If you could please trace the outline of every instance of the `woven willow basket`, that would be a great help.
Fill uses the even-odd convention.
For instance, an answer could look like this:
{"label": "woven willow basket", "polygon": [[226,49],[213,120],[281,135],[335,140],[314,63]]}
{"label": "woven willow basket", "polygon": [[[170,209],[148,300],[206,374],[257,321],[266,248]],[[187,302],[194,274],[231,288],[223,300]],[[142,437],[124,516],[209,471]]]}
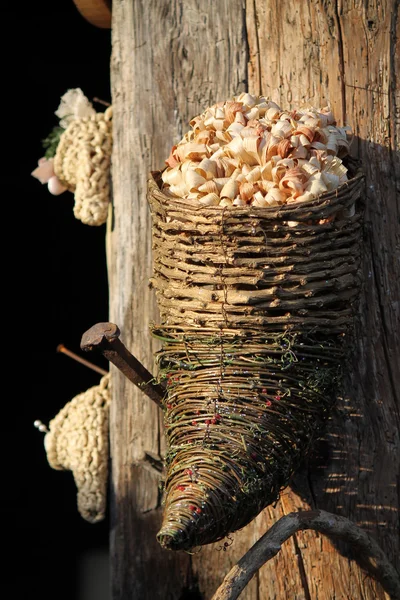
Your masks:
{"label": "woven willow basket", "polygon": [[[153,223],[154,270],[151,285],[155,288],[162,323],[152,326],[152,334],[162,341],[162,348],[157,354],[160,381],[166,383],[165,424],[167,443],[164,515],[158,539],[163,547],[174,550],[187,550],[222,539],[250,522],[264,508],[278,499],[280,493],[311,449],[329,415],[340,385],[342,368],[351,331],[354,308],[359,292],[360,239],[361,235],[363,173],[357,168],[347,183],[313,201],[271,208],[243,208],[199,207],[184,199],[168,197],[162,193],[161,172],[151,172],[148,182],[148,197]],[[334,222],[319,222],[334,216]]]}

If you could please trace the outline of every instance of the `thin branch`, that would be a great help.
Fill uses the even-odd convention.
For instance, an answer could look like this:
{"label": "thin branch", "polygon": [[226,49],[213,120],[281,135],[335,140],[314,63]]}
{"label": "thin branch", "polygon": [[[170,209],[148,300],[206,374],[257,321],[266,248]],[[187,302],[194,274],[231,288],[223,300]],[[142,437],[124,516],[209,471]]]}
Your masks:
{"label": "thin branch", "polygon": [[74,360],[80,363],[98,373],[104,376],[109,372],[81,357],[75,353],[66,348],[63,344],[58,344],[56,351],[64,354],[68,356]]}
{"label": "thin branch", "polygon": [[376,542],[364,531],[348,519],[322,510],[293,512],[283,517],[270,528],[250,549],[229,572],[221,585],[213,596],[212,600],[236,600],[250,580],[261,567],[279,552],[283,543],[296,532],[309,529],[316,531],[322,534],[342,540],[350,544],[356,549],[359,562],[382,586],[392,600],[400,600],[400,578],[397,572]]}
{"label": "thin branch", "polygon": [[108,102],[101,99],[97,97],[94,97],[92,101],[103,105],[108,107],[112,105]]}

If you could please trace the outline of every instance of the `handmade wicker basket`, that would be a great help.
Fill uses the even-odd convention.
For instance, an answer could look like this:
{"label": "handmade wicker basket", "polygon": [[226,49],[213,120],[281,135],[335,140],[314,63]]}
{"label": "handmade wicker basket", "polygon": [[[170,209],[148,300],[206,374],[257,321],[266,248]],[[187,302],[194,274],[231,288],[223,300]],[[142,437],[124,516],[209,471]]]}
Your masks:
{"label": "handmade wicker basket", "polygon": [[152,327],[152,334],[162,341],[162,348],[157,354],[160,381],[166,382],[165,423],[167,442],[164,518],[157,538],[163,547],[174,550],[187,550],[219,540],[249,523],[264,508],[276,500],[321,433],[340,386],[342,368],[350,338],[354,308],[359,292],[360,250],[363,174],[353,163],[351,177],[347,183],[313,201],[270,208],[238,207],[231,208],[194,206],[191,201],[163,195],[160,171],[151,173],[148,182],[148,198],[153,220],[154,273],[151,283],[155,289],[162,323]]}

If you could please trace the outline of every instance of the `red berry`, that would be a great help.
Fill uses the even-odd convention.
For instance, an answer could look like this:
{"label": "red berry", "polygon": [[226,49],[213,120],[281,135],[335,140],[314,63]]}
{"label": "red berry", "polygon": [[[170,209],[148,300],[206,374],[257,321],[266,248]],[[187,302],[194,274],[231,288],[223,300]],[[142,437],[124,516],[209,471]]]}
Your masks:
{"label": "red berry", "polygon": [[267,393],[267,389],[265,388],[263,388],[262,391],[263,394],[266,394]]}
{"label": "red berry", "polygon": [[281,396],[275,396],[275,398],[278,402],[281,398]]}
{"label": "red berry", "polygon": [[184,485],[177,485],[176,488],[180,491],[184,491],[186,489]]}
{"label": "red berry", "polygon": [[172,404],[170,403],[168,403],[167,406],[168,409],[171,409],[172,408]]}
{"label": "red berry", "polygon": [[271,402],[269,399],[266,403],[266,407],[270,407],[272,403]]}
{"label": "red berry", "polygon": [[197,507],[195,512],[198,514],[200,514],[202,512],[201,508]]}
{"label": "red berry", "polygon": [[211,424],[211,420],[209,419],[208,419],[205,421],[206,425],[210,425]]}
{"label": "red berry", "polygon": [[192,511],[196,511],[196,506],[195,506],[191,504],[190,506],[189,504],[189,509]]}
{"label": "red berry", "polygon": [[197,421],[195,420],[193,420],[191,424],[193,425],[191,426],[196,426],[197,425]]}

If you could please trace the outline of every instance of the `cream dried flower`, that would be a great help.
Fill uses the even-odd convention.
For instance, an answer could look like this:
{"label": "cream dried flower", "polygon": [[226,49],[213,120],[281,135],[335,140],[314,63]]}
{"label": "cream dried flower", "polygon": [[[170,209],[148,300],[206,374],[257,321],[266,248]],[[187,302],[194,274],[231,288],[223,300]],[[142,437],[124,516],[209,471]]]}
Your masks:
{"label": "cream dried flower", "polygon": [[285,110],[264,96],[254,96],[244,92],[239,96],[213,105],[190,121],[191,128],[172,149],[162,173],[163,191],[171,197],[182,197],[198,205],[215,206],[237,206],[254,205],[260,207],[275,206],[310,201],[327,192],[331,192],[347,181],[347,169],[341,160],[348,154],[353,135],[350,127],[338,127],[330,109],[305,106],[295,109]]}
{"label": "cream dried flower", "polygon": [[55,115],[60,118],[60,126],[66,129],[70,123],[72,121],[78,118],[89,117],[96,115],[95,110],[86,96],[85,96],[80,88],[75,88],[73,89],[69,89],[61,98],[61,102],[56,112],[55,110]]}

